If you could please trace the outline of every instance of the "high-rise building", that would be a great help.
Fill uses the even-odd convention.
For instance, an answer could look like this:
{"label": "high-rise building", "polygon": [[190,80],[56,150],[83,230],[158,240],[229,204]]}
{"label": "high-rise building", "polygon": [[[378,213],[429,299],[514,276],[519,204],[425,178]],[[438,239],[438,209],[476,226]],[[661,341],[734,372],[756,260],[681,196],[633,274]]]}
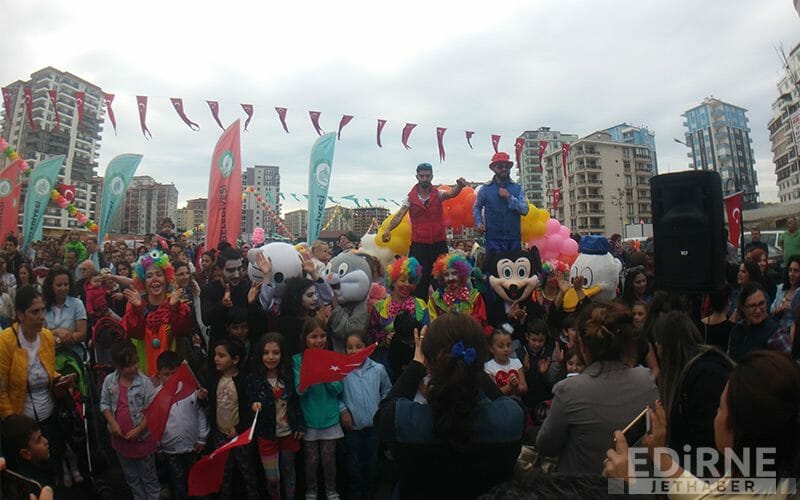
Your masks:
{"label": "high-rise building", "polygon": [[289,212],[287,212],[284,217],[284,224],[291,234],[296,237],[305,239],[305,235],[307,234],[308,218],[308,211],[305,209],[300,209]]}
{"label": "high-rise building", "polygon": [[652,216],[649,180],[652,176],[650,149],[645,146],[612,141],[608,131],[598,131],[572,143],[568,158],[566,179],[563,170],[561,149],[548,154],[543,158],[546,181],[553,186],[553,191],[558,190],[558,207],[554,206],[554,194],[549,195],[546,206],[550,214],[567,225],[578,234],[599,234],[609,236],[616,233],[625,236],[624,228],[627,223],[650,223]]}
{"label": "high-rise building", "polygon": [[797,80],[800,76],[800,43],[790,53],[785,62],[784,74],[777,84],[778,96],[772,105],[772,117],[768,124],[770,134],[771,148],[778,186],[778,195],[780,202],[788,202],[800,199],[800,160],[797,155],[800,150],[800,85]]}
{"label": "high-rise building", "polygon": [[[51,67],[46,67],[32,74],[30,80],[13,82],[3,88],[3,95],[9,99],[11,116],[4,116],[2,134],[8,142],[32,167],[40,161],[55,155],[67,155],[59,175],[59,181],[76,187],[75,206],[85,212],[91,219],[95,219],[92,188],[99,153],[104,115],[102,92],[100,87],[77,76]],[[53,205],[46,209],[43,224],[45,233],[83,227],[65,211]],[[26,89],[30,89],[33,127],[28,118],[25,102]],[[79,92],[85,93],[83,100],[83,116],[80,128],[78,124],[78,111],[80,104],[76,98]],[[55,107],[51,99],[50,92],[55,92],[56,99]],[[23,185],[23,198],[26,189]]]}
{"label": "high-rise building", "polygon": [[377,231],[378,226],[390,215],[390,211],[386,208],[382,207],[360,207],[352,209],[352,231],[359,237],[368,232],[368,230]]}
{"label": "high-rise building", "polygon": [[352,209],[340,205],[336,205],[325,208],[322,227],[330,231],[337,231],[346,232],[353,229],[352,223],[353,217]]}
{"label": "high-rise building", "polygon": [[743,191],[743,207],[752,209],[758,205],[758,182],[746,109],[727,103],[713,97],[706,97],[701,104],[688,110],[682,116],[686,118],[683,123],[686,128],[685,143],[690,150],[688,157],[692,159],[690,167],[696,170],[710,170],[718,172],[721,177],[723,194],[727,196],[738,191]]}
{"label": "high-rise building", "polygon": [[[242,176],[243,188],[252,187],[253,192],[247,192],[242,203],[242,223],[241,227],[242,239],[249,241],[255,228],[262,227],[267,237],[277,234],[277,226],[273,217],[280,218],[281,207],[280,198],[280,168],[276,166],[266,166],[256,165],[246,169]],[[270,210],[264,209],[265,204]]]}
{"label": "high-rise building", "polygon": [[208,199],[204,198],[195,198],[187,201],[186,207],[176,210],[176,216],[175,223],[177,230],[181,231],[192,230],[201,224],[205,224],[207,220],[207,213]]}
{"label": "high-rise building", "polygon": [[653,175],[658,175],[657,155],[656,152],[655,133],[651,131],[646,127],[638,127],[624,123],[617,125],[604,130],[610,134],[611,141],[644,146],[649,148],[651,156],[651,166]]}
{"label": "high-rise building", "polygon": [[539,163],[539,141],[547,141],[548,145],[545,154],[560,151],[563,142],[571,143],[578,139],[578,135],[570,134],[563,134],[558,131],[553,131],[548,127],[541,127],[537,130],[524,132],[520,135],[526,139],[520,159],[521,165],[518,171],[518,180],[524,190],[527,200],[538,207],[543,207],[545,195],[549,188],[543,181],[543,176]]}
{"label": "high-rise building", "polygon": [[166,217],[174,221],[176,217],[178,197],[178,191],[174,184],[161,184],[149,176],[134,176],[125,195],[124,206],[124,212],[122,224],[122,232],[129,234],[136,234],[141,235],[149,233],[156,233],[161,229],[160,224]]}

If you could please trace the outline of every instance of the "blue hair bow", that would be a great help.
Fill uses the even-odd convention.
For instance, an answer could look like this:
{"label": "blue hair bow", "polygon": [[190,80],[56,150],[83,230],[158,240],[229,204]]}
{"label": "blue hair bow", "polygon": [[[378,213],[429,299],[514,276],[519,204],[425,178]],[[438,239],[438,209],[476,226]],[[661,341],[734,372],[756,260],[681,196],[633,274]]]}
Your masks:
{"label": "blue hair bow", "polygon": [[475,348],[465,348],[463,342],[459,341],[452,346],[450,354],[455,358],[462,358],[470,366],[476,359],[477,354]]}

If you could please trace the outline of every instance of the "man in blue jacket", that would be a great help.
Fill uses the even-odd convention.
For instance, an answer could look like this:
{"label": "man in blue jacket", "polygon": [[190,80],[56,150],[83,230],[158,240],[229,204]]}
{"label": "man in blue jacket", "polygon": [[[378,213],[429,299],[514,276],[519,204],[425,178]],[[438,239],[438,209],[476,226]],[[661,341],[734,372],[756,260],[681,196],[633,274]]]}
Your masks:
{"label": "man in blue jacket", "polygon": [[521,246],[520,217],[528,214],[528,204],[521,186],[513,182],[510,177],[510,170],[513,165],[508,154],[504,152],[498,152],[493,155],[489,167],[494,173],[494,177],[479,190],[473,209],[475,225],[479,232],[486,234],[486,253],[519,250]]}

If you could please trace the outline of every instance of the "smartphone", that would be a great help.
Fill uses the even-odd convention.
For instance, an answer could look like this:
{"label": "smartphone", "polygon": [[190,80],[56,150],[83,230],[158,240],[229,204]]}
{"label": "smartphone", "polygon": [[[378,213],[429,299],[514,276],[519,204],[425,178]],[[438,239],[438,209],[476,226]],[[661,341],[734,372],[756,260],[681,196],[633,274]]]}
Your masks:
{"label": "smartphone", "polygon": [[649,413],[649,408],[645,406],[645,409],[632,421],[623,429],[623,433],[629,446],[636,446],[651,429],[651,425]]}
{"label": "smartphone", "polygon": [[31,494],[38,498],[42,489],[42,485],[36,481],[11,470],[6,469],[1,472],[2,479],[0,483],[3,498],[29,498]]}

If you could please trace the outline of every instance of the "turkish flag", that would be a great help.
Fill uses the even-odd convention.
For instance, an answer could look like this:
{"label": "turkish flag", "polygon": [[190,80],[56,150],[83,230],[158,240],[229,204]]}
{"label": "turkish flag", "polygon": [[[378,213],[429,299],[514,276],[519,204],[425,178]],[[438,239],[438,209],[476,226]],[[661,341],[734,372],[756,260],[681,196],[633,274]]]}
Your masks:
{"label": "turkish flag", "polygon": [[437,140],[439,155],[440,162],[445,161],[446,152],[443,143],[443,138],[445,133],[447,129],[443,127],[437,127]]}
{"label": "turkish flag", "polygon": [[222,123],[219,116],[219,105],[218,101],[206,101],[211,111],[212,116],[221,129],[226,130]]}
{"label": "turkish flag", "polygon": [[401,136],[403,146],[408,150],[412,148],[408,145],[408,141],[413,130],[417,125],[413,123],[406,123],[403,129]]}
{"label": "turkish flag", "polygon": [[193,394],[200,387],[191,370],[186,363],[182,363],[164,385],[148,406],[143,410],[143,414],[146,416],[148,429],[156,441],[160,441],[162,438],[170,410],[173,404]]}
{"label": "turkish flag", "polygon": [[338,130],[337,139],[341,141],[341,132],[344,127],[345,126],[352,120],[353,116],[351,115],[343,115],[340,121]]}
{"label": "turkish flag", "polygon": [[319,121],[321,113],[318,111],[309,111],[309,113],[310,119],[314,128],[317,133],[321,136],[323,132],[320,126]]}
{"label": "turkish flag", "polygon": [[62,183],[58,184],[58,190],[63,197],[69,202],[74,202],[76,195],[76,188],[74,185],[70,185]]}
{"label": "turkish flag", "polygon": [[501,136],[496,134],[492,134],[491,137],[491,141],[493,148],[496,154],[498,151],[499,144],[501,137]]}
{"label": "turkish flag", "polygon": [[734,246],[738,248],[740,242],[742,226],[741,223],[741,211],[743,195],[741,191],[724,198],[725,209],[727,216],[729,232],[729,240]]}
{"label": "turkish flag", "polygon": [[6,87],[2,87],[2,92],[4,107],[6,115],[6,122],[10,124],[13,120],[13,116],[11,98],[11,90]]}
{"label": "turkish flag", "polygon": [[254,106],[250,104],[241,104],[241,106],[245,112],[247,116],[247,120],[245,121],[244,128],[245,131],[248,131],[248,127],[253,116],[254,112]]}
{"label": "turkish flag", "polygon": [[55,114],[56,126],[56,130],[60,130],[60,116],[57,105],[58,98],[57,95],[57,90],[53,89],[48,90],[48,95]]}
{"label": "turkish flag", "polygon": [[81,91],[75,91],[75,102],[78,118],[78,126],[79,130],[83,130],[82,125],[84,114],[85,92]]}
{"label": "turkish flag", "polygon": [[571,147],[569,143],[563,143],[562,146],[562,168],[564,177],[568,176],[567,175],[567,161],[570,150]]}
{"label": "turkish flag", "polygon": [[285,132],[289,133],[288,128],[286,121],[287,108],[278,107],[274,107],[279,117],[282,126],[285,131]]}
{"label": "turkish flag", "polygon": [[387,121],[387,120],[382,119],[378,119],[377,122],[377,127],[376,138],[378,147],[382,147],[381,139],[381,135],[384,127]]}
{"label": "turkish flag", "polygon": [[36,124],[34,121],[32,114],[32,102],[33,98],[32,93],[32,89],[29,87],[25,87],[23,90],[25,105],[26,112],[29,123],[32,130],[35,131],[37,130]]}
{"label": "turkish flag", "polygon": [[517,165],[517,168],[521,170],[521,155],[524,147],[525,141],[525,137],[518,137],[515,142],[515,157]]}
{"label": "turkish flag", "polygon": [[199,125],[196,123],[191,121],[185,113],[183,102],[182,98],[169,98],[172,104],[182,121],[186,124],[193,130],[199,130]]}
{"label": "turkish flag", "polygon": [[471,150],[473,147],[471,143],[471,139],[474,134],[474,131],[465,131],[465,133],[466,139]]}
{"label": "turkish flag", "polygon": [[148,96],[138,96],[137,94],[136,98],[139,111],[140,123],[141,128],[144,138],[148,139],[152,138],[152,135],[148,128],[146,124],[146,117],[148,101]]}
{"label": "turkish flag", "polygon": [[104,102],[106,106],[109,118],[115,131],[116,136],[117,131],[115,115],[112,106],[113,101],[115,96],[114,94],[106,93],[104,91],[103,96]]}
{"label": "turkish flag", "polygon": [[377,342],[353,355],[347,355],[323,349],[311,348],[305,350],[301,366],[298,392],[302,393],[310,386],[322,383],[341,381],[348,374],[363,364],[376,348]]}
{"label": "turkish flag", "polygon": [[202,458],[191,467],[188,477],[189,486],[188,495],[193,497],[207,496],[219,492],[222,484],[225,466],[231,449],[247,445],[251,443],[258,415],[258,411],[254,417],[251,427],[208,455]]}
{"label": "turkish flag", "polygon": [[540,172],[543,172],[543,157],[547,149],[549,142],[547,141],[541,140],[543,141],[539,141],[538,158],[539,160]]}
{"label": "turkish flag", "polygon": [[558,208],[561,197],[561,188],[557,188],[553,190],[553,206],[554,210],[557,210]]}

